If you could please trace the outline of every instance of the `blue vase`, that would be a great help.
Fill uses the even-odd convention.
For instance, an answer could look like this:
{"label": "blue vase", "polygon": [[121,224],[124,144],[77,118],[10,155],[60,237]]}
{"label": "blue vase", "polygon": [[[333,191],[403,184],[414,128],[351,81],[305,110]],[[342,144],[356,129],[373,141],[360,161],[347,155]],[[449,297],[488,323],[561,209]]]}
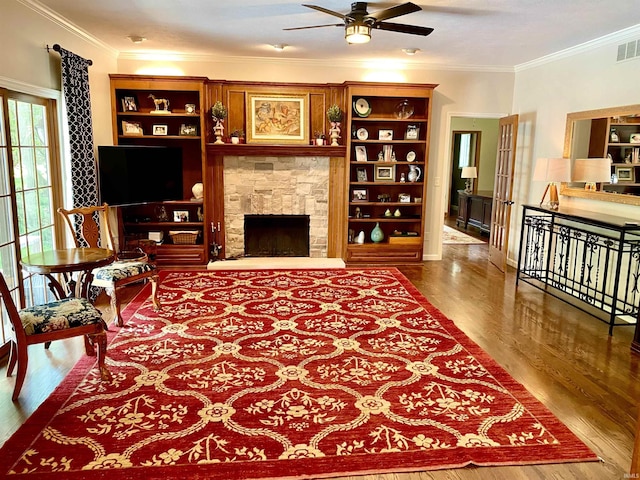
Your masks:
{"label": "blue vase", "polygon": [[376,225],[371,232],[370,237],[373,243],[380,243],[384,238],[384,234],[378,223],[376,223]]}

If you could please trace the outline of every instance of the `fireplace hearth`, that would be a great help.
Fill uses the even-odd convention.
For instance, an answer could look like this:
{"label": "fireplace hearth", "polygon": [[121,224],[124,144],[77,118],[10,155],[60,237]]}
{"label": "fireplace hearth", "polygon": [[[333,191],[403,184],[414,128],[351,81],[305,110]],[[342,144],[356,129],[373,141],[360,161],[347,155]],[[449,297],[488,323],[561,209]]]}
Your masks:
{"label": "fireplace hearth", "polygon": [[245,256],[250,257],[308,257],[310,252],[309,230],[310,226],[310,215],[244,215],[244,236]]}

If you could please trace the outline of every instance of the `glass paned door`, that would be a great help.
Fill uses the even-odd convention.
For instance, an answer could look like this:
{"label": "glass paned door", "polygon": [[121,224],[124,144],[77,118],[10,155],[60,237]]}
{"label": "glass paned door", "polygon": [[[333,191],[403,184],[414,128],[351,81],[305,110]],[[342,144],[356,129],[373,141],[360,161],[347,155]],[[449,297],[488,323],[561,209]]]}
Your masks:
{"label": "glass paned door", "polygon": [[[12,198],[12,187],[7,138],[5,130],[4,110],[0,108],[0,270],[3,274],[16,303],[19,304],[18,276],[15,243],[16,238],[13,226],[14,222],[14,212]],[[9,338],[10,325],[3,305],[0,315],[2,322],[0,332],[0,345],[5,345]],[[4,96],[0,98],[4,105]]]}
{"label": "glass paned door", "polygon": [[[16,211],[20,257],[55,248],[55,242],[52,162],[50,156],[50,150],[47,105],[39,102],[8,98],[8,106]],[[23,281],[26,305],[40,304],[53,299],[44,282],[44,277],[37,275],[26,275]]]}

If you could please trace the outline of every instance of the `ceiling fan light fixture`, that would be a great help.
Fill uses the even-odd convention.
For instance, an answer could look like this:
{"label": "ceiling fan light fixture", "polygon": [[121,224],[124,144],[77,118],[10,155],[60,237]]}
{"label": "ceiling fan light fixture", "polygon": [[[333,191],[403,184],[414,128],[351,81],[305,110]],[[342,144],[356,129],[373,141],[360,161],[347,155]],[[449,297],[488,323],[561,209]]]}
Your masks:
{"label": "ceiling fan light fixture", "polygon": [[345,31],[345,37],[346,41],[350,44],[361,44],[369,42],[371,38],[371,26],[364,24],[353,23],[346,26]]}

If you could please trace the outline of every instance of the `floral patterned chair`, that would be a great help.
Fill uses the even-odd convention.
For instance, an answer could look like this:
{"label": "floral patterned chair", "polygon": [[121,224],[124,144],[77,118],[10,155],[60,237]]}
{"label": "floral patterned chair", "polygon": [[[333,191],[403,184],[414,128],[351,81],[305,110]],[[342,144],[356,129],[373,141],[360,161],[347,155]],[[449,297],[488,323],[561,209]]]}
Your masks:
{"label": "floral patterned chair", "polygon": [[[111,299],[111,306],[114,313],[115,322],[118,327],[123,325],[118,294],[118,290],[125,285],[140,281],[150,280],[152,287],[152,300],[155,308],[159,310],[160,306],[157,296],[158,275],[155,265],[149,262],[144,252],[140,251],[138,258],[129,260],[117,257],[115,263],[93,270],[92,286],[105,288]],[[115,251],[113,247],[113,240],[108,217],[108,207],[106,203],[101,206],[83,207],[67,210],[61,208],[57,210],[64,218],[72,233],[77,247],[91,247],[95,248],[105,244],[107,248]],[[77,216],[81,217],[82,221],[78,232],[74,227],[74,218]]]}
{"label": "floral patterned chair", "polygon": [[51,341],[83,335],[85,340],[85,348],[87,355],[94,356],[96,344],[98,348],[98,365],[102,381],[109,381],[111,377],[105,365],[105,357],[107,345],[106,326],[101,314],[88,300],[79,298],[69,298],[20,310],[17,309],[3,275],[0,272],[0,293],[16,338],[10,341],[10,354],[7,370],[7,377],[11,376],[17,363],[17,375],[13,393],[12,400],[17,400],[25,379],[28,362],[28,345],[40,343],[50,343]]}

